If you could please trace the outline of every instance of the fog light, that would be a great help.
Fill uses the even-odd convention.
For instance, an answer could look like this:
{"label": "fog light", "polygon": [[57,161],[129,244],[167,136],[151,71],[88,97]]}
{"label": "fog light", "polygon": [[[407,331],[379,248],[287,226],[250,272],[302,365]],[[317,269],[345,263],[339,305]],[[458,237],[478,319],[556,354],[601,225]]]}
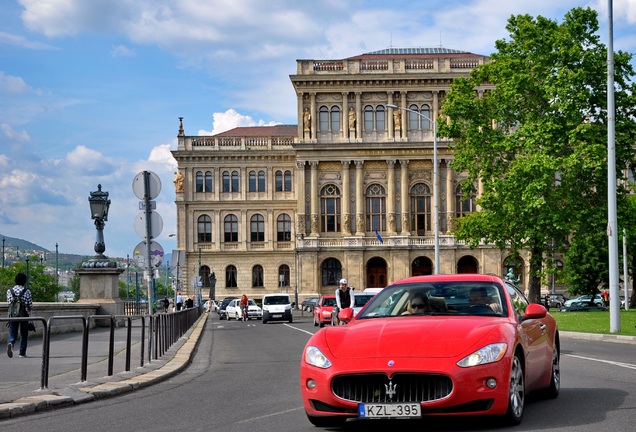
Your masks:
{"label": "fog light", "polygon": [[315,389],[317,385],[316,386],[316,382],[312,379],[308,379],[306,382],[306,387],[311,390]]}
{"label": "fog light", "polygon": [[497,383],[495,378],[489,378],[488,380],[487,378],[486,384],[488,388],[493,389],[497,386]]}

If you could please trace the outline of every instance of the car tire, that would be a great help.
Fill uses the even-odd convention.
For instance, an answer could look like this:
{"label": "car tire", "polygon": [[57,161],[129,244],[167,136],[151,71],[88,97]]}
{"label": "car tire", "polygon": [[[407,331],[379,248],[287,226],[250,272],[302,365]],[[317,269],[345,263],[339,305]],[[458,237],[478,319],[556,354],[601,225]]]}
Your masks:
{"label": "car tire", "polygon": [[288,323],[293,323],[293,317],[290,317],[288,321]]}
{"label": "car tire", "polygon": [[314,314],[313,321],[314,326],[318,326],[319,325],[316,319],[315,315]]}
{"label": "car tire", "polygon": [[338,427],[344,425],[347,419],[346,417],[337,417],[331,416],[332,417],[317,416],[312,416],[307,413],[307,417],[310,423],[317,427]]}
{"label": "car tire", "polygon": [[543,396],[547,399],[554,399],[558,397],[560,390],[561,379],[560,374],[560,355],[558,347],[555,344],[553,351],[552,359],[551,376],[550,383],[549,387],[545,389]]}
{"label": "car tire", "polygon": [[321,328],[323,328],[325,325],[326,324],[322,321],[320,321],[319,326]]}
{"label": "car tire", "polygon": [[227,321],[230,321],[231,319],[230,314],[226,313],[226,317]]}
{"label": "car tire", "polygon": [[510,375],[508,387],[508,408],[504,418],[507,425],[516,425],[520,424],[523,418],[525,406],[525,389],[524,372],[521,361],[518,354],[515,354],[512,359]]}
{"label": "car tire", "polygon": [[266,319],[262,319],[262,323],[265,324],[268,322]]}

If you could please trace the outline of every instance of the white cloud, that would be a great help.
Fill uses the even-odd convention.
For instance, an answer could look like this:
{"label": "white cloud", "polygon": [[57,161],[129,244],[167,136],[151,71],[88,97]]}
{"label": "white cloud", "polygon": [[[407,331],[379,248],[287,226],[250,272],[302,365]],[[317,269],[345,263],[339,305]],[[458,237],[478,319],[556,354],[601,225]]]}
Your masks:
{"label": "white cloud", "polygon": [[16,94],[28,92],[30,88],[21,77],[13,76],[5,74],[3,71],[0,71],[0,92],[7,93]]}
{"label": "white cloud", "polygon": [[281,123],[275,122],[266,122],[262,120],[255,121],[250,115],[242,115],[233,109],[229,109],[224,112],[218,112],[213,114],[213,127],[212,131],[199,130],[198,135],[201,136],[206,136],[213,135],[230,130],[237,127],[262,126],[272,126]]}
{"label": "white cloud", "polygon": [[54,47],[45,43],[30,40],[22,36],[12,34],[5,32],[0,32],[0,44],[3,44],[15,46],[26,49],[41,50],[47,50],[58,49]]}
{"label": "white cloud", "polygon": [[123,45],[118,45],[113,47],[111,51],[111,56],[114,57],[132,57],[136,56],[135,50],[129,48]]}
{"label": "white cloud", "polygon": [[2,123],[0,125],[0,129],[5,136],[11,140],[23,143],[31,141],[28,132],[24,131],[17,132],[11,128],[10,124]]}

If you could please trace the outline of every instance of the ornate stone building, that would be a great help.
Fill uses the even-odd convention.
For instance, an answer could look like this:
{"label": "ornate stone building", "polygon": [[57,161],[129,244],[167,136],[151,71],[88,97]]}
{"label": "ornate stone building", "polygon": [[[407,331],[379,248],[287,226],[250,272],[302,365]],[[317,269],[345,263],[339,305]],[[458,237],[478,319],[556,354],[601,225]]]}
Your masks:
{"label": "ornate stone building", "polygon": [[[368,287],[381,287],[406,276],[434,273],[485,272],[504,274],[512,266],[525,287],[526,261],[512,263],[506,252],[487,244],[473,249],[457,241],[450,232],[456,217],[475,210],[473,198],[463,196],[459,184],[463,176],[448,166],[453,157],[448,141],[436,138],[433,119],[443,118],[440,108],[454,78],[468,76],[473,67],[488,61],[486,56],[442,48],[389,49],[340,60],[298,60],[296,73],[290,77],[297,96],[298,124],[267,127],[241,127],[213,136],[187,136],[181,121],[178,138],[178,150],[174,151],[183,185],[177,180],[177,248],[187,252],[181,278],[192,290],[192,277],[201,274],[206,298],[212,272],[217,280],[213,295],[217,298],[244,293],[256,299],[269,292],[288,292],[298,299],[334,291],[338,280],[343,277],[359,290]],[[437,147],[439,212],[438,236],[440,269],[434,269],[434,147]]]}

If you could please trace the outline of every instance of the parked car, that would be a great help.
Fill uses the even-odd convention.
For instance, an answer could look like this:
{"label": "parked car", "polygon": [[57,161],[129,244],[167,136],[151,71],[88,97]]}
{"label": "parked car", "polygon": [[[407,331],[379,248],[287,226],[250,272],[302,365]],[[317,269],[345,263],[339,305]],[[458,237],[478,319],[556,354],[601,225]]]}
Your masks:
{"label": "parked car", "polygon": [[238,297],[225,297],[221,302],[218,311],[220,320],[227,318],[226,312],[226,308],[229,303],[233,300],[237,298]]}
{"label": "parked car", "polygon": [[332,312],[335,305],[336,307],[336,299],[335,295],[323,295],[320,299],[314,308],[313,313],[314,326],[324,327],[325,323],[331,323],[332,319]]}
{"label": "parked car", "polygon": [[[240,302],[241,300],[237,298],[232,300],[228,304],[226,308],[226,313],[228,321],[231,319],[242,320],[242,311],[240,307]],[[256,304],[254,300],[250,299],[248,301],[248,320],[253,318],[256,319],[262,319],[263,313],[261,308]]]}
{"label": "parked car", "polygon": [[578,301],[571,303],[567,306],[565,306],[559,309],[561,312],[574,311],[606,311],[609,309],[603,305],[600,305],[592,301],[588,300],[586,301]]}
{"label": "parked car", "polygon": [[[523,418],[527,393],[535,391],[544,398],[556,398],[560,392],[561,375],[557,323],[543,305],[529,302],[521,290],[497,276],[476,274],[454,274],[410,277],[396,282],[377,294],[355,318],[351,309],[343,309],[339,318],[351,320],[346,326],[323,328],[311,337],[304,348],[300,366],[300,385],[304,408],[309,421],[317,427],[342,426],[348,418],[370,419],[420,418],[428,416],[502,416],[509,424],[519,424]],[[426,313],[407,312],[415,302],[426,303],[424,296],[433,309]],[[498,313],[490,306],[493,302],[502,308]]]}
{"label": "parked car", "polygon": [[312,312],[315,306],[319,299],[318,297],[312,297],[305,299],[301,304],[301,308],[303,311]]}
{"label": "parked car", "polygon": [[575,302],[588,301],[593,299],[594,303],[595,303],[601,306],[605,306],[602,298],[600,294],[596,294],[593,298],[591,295],[582,295],[572,299],[570,299],[564,302],[563,307],[567,307],[574,303]]}
{"label": "parked car", "polygon": [[363,293],[367,293],[376,294],[382,291],[384,289],[382,288],[365,288],[363,291]]}
{"label": "parked car", "polygon": [[292,324],[293,320],[292,309],[293,305],[291,298],[288,294],[267,294],[263,297],[262,304],[263,312],[262,321],[263,325],[270,321],[287,321]]}
{"label": "parked car", "polygon": [[555,308],[561,308],[568,299],[564,295],[560,294],[549,294],[549,306]]}
{"label": "parked car", "polygon": [[[353,316],[356,316],[361,309],[376,295],[372,293],[368,293],[362,292],[364,293],[354,293],[354,299]],[[335,306],[332,310],[332,315],[331,324],[336,325],[336,309]]]}

